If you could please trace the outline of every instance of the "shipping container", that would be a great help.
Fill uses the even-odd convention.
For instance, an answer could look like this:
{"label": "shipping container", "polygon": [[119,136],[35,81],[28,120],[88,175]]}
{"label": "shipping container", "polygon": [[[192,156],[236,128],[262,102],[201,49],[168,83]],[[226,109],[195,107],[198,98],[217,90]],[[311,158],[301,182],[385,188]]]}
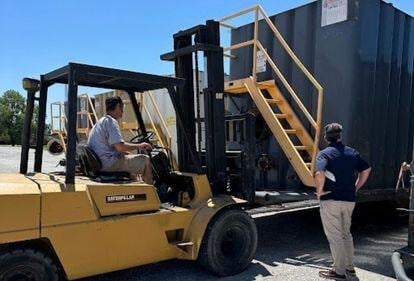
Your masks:
{"label": "shipping container", "polygon": [[[378,0],[320,0],[270,17],[289,45],[307,68],[324,88],[323,123],[340,122],[343,126],[343,143],[356,148],[369,161],[373,168],[371,176],[365,188],[365,193],[378,194],[394,190],[401,162],[411,160],[413,148],[414,120],[413,72],[414,60],[414,18],[388,3]],[[317,96],[311,84],[293,62],[267,25],[262,19],[259,24],[259,39],[265,48],[311,113],[315,115]],[[268,173],[266,186],[282,188],[298,185],[298,180],[286,157],[271,133],[268,138],[260,140],[257,146],[257,158],[261,153],[270,155],[273,167]],[[246,47],[232,51],[233,58],[230,63],[230,81],[251,76],[253,47]],[[231,45],[247,41],[253,38],[254,22],[231,30]],[[230,104],[228,110],[233,113],[248,112],[256,107],[248,95],[234,97],[237,107]],[[267,64],[258,74],[258,80],[274,79],[291,104],[290,96]],[[304,125],[310,130],[310,125],[302,115],[296,110]],[[258,189],[264,184],[258,172],[256,177]],[[257,121],[258,129],[266,130],[266,126]],[[329,5],[336,4],[334,13],[328,10]],[[320,148],[324,148],[327,144],[321,139]],[[297,109],[293,103],[292,108]]]}

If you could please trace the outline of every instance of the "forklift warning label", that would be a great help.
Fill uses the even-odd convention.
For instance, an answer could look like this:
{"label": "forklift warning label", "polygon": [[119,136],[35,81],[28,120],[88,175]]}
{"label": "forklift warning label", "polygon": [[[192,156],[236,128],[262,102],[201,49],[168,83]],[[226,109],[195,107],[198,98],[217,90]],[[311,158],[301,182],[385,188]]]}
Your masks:
{"label": "forklift warning label", "polygon": [[114,203],[123,202],[138,201],[142,201],[147,199],[146,194],[130,194],[126,195],[116,195],[106,196],[106,203]]}

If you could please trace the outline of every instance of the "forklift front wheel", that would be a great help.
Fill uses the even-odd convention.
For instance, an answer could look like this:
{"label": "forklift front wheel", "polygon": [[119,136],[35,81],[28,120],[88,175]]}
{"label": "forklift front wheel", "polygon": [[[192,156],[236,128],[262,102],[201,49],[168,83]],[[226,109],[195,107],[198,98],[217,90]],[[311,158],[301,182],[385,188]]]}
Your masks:
{"label": "forklift front wheel", "polygon": [[46,281],[58,281],[59,279],[58,270],[56,266],[50,258],[44,254],[31,249],[12,249],[14,250],[6,251],[0,254],[0,280],[4,281],[21,280]]}
{"label": "forklift front wheel", "polygon": [[233,275],[241,272],[248,267],[254,257],[257,245],[257,229],[253,220],[247,213],[239,209],[229,209],[222,212],[209,225],[204,236],[198,259],[201,265],[214,274],[221,276]]}

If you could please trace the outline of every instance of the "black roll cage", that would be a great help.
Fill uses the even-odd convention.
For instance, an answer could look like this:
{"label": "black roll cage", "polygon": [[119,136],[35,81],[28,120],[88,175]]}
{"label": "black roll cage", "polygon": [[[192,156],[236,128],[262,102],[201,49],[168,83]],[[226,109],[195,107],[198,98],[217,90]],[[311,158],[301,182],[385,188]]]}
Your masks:
{"label": "black roll cage", "polygon": [[[24,87],[27,91],[27,104],[24,122],[20,168],[20,173],[26,174],[28,167],[28,156],[30,148],[35,148],[34,172],[42,172],[43,144],[45,125],[47,98],[48,88],[55,84],[68,84],[67,104],[68,106],[67,123],[66,177],[65,184],[74,184],[75,180],[76,162],[76,142],[77,102],[78,86],[84,86],[116,90],[122,90],[128,93],[141,133],[146,136],[145,126],[135,96],[135,92],[142,92],[159,89],[166,88],[171,96],[176,96],[176,87],[185,85],[185,79],[175,78],[150,74],[76,63],[70,63],[67,65],[40,76],[40,81],[28,78],[23,79],[24,86],[27,81],[37,85],[33,87]],[[35,101],[38,101],[39,107],[39,113],[37,122],[36,143],[34,146],[30,146],[31,126]],[[176,112],[177,124],[181,122],[180,112]],[[39,96],[35,95],[39,90]]]}

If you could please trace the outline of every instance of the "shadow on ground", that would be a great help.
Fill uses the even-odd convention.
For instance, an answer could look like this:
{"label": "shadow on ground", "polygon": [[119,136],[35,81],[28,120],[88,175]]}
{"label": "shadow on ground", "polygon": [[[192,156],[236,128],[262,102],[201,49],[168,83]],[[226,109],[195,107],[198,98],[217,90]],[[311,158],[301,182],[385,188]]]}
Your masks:
{"label": "shadow on ground", "polygon": [[[324,235],[317,209],[306,213],[300,213],[285,215],[276,219],[269,217],[256,221],[260,230],[260,245],[255,259],[271,265],[281,263],[325,269],[330,267],[332,263],[327,241]],[[394,277],[394,274],[390,260],[393,251],[405,245],[407,240],[407,216],[402,216],[395,212],[392,205],[383,203],[375,204],[370,203],[358,207],[355,212],[352,230],[354,238],[356,258],[355,262],[357,267],[377,274]]]}
{"label": "shadow on ground", "polygon": [[[311,210],[304,212],[285,214],[277,216],[264,217],[256,219],[259,235],[259,243],[255,260],[246,271],[236,276],[221,278],[213,276],[202,268],[195,262],[178,260],[168,261],[107,274],[86,279],[83,281],[124,280],[233,280],[241,281],[272,277],[275,273],[279,276],[284,272],[278,272],[278,266],[286,264],[297,266],[299,271],[304,267],[326,269],[332,264],[327,241],[323,233],[318,210]],[[394,277],[390,259],[393,250],[405,246],[407,239],[407,216],[401,216],[393,210],[392,205],[383,203],[361,205],[357,208],[354,215],[353,231],[356,251],[356,266],[361,269],[390,277]]]}

